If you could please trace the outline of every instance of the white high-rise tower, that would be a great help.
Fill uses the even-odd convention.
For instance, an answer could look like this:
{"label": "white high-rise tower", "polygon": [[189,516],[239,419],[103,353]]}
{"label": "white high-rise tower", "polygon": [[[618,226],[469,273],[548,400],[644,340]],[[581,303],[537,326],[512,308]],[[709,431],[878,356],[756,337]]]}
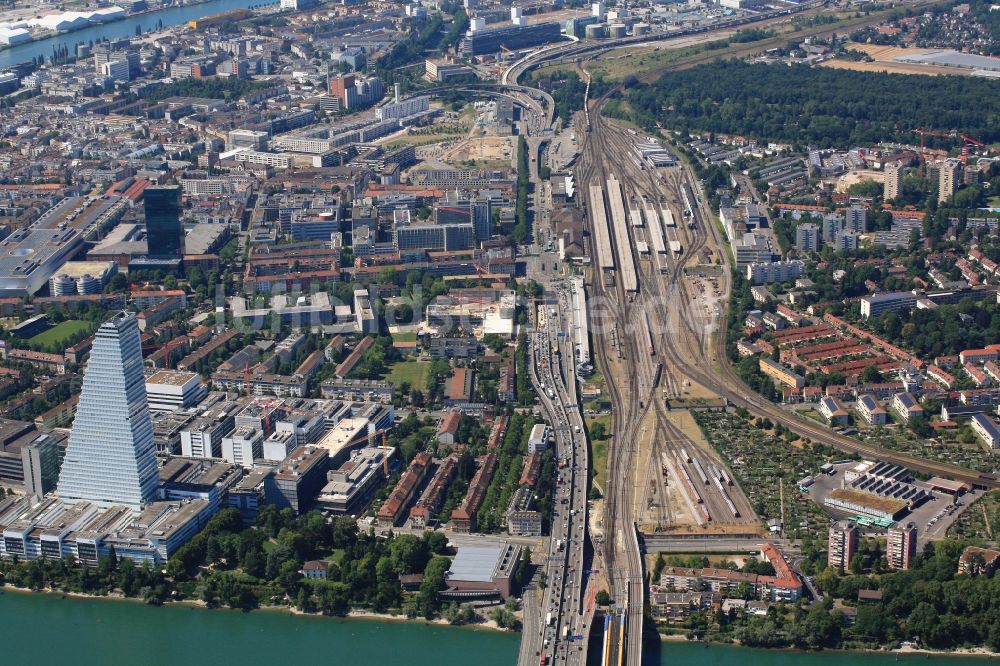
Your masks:
{"label": "white high-rise tower", "polygon": [[153,434],[145,387],[139,329],[134,314],[121,312],[98,328],[86,369],[79,402],[57,487],[60,499],[66,502],[90,501],[102,506],[125,505],[137,511],[156,499],[159,484]]}

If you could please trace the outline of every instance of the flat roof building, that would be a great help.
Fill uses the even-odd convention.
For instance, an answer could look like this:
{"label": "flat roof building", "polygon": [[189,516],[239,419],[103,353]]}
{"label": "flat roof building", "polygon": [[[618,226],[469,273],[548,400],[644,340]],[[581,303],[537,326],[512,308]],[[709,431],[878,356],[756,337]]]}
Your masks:
{"label": "flat roof building", "polygon": [[207,395],[207,389],[201,382],[201,377],[198,373],[180,371],[160,370],[147,377],[145,383],[150,412],[164,412],[193,407],[202,401]]}
{"label": "flat roof building", "polygon": [[521,554],[521,547],[515,544],[505,543],[494,546],[471,547],[465,546],[459,547],[445,578],[447,589],[441,594],[446,597],[449,592],[480,592],[484,597],[495,596],[505,599],[516,592],[516,573]]}
{"label": "flat roof building", "polygon": [[109,228],[123,216],[128,204],[118,196],[96,198],[69,197],[56,204],[29,227],[14,231],[0,243],[0,296],[26,296],[33,295],[42,288],[64,263],[81,249],[86,236],[95,230]]}
{"label": "flat roof building", "polygon": [[909,292],[884,292],[861,297],[861,316],[866,319],[877,317],[886,312],[896,312],[912,310],[916,305],[917,296]]}
{"label": "flat roof building", "polygon": [[383,486],[390,473],[390,462],[397,452],[394,447],[365,447],[354,452],[349,460],[338,469],[327,472],[326,483],[320,491],[317,500],[317,507],[321,510],[339,515],[359,513],[371,500],[376,491]]}
{"label": "flat roof building", "polygon": [[265,486],[266,500],[280,508],[291,508],[296,515],[311,509],[317,495],[325,484],[329,457],[328,450],[320,447],[300,447],[294,451],[276,468],[274,474],[267,479]]}

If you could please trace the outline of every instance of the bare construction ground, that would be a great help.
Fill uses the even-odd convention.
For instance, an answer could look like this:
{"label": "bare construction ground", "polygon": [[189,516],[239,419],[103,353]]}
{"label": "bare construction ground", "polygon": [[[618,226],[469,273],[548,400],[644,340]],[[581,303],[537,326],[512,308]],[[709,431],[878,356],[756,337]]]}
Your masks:
{"label": "bare construction ground", "polygon": [[510,165],[514,159],[513,140],[509,137],[498,137],[492,136],[466,139],[443,152],[438,158],[448,162],[470,162],[503,165]]}
{"label": "bare construction ground", "polygon": [[931,50],[925,49],[907,48],[869,44],[851,44],[850,49],[864,52],[874,58],[874,62],[858,62],[843,60],[831,60],[824,62],[821,66],[859,71],[931,75],[972,75],[973,70],[896,61],[895,58],[905,55],[909,56],[920,55]]}

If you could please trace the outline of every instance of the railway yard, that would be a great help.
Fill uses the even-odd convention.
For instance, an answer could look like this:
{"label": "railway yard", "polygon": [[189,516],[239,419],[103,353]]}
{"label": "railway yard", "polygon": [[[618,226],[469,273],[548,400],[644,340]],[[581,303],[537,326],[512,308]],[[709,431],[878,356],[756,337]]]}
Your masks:
{"label": "railway yard", "polygon": [[[565,334],[576,342],[576,363],[599,369],[612,418],[601,500],[588,504],[588,540],[595,552],[583,558],[612,599],[602,623],[594,623],[591,654],[605,665],[643,663],[644,610],[648,603],[644,552],[685,552],[685,543],[708,552],[746,552],[767,539],[792,547],[791,539],[825,528],[829,520],[819,508],[797,498],[793,480],[777,475],[765,478],[756,472],[774,467],[777,461],[761,461],[757,451],[726,439],[731,433],[718,428],[732,413],[710,423],[688,409],[725,406],[746,409],[745,415],[779,424],[802,439],[841,451],[986,488],[998,487],[997,481],[964,467],[885,448],[840,433],[756,395],[740,380],[726,358],[726,337],[720,327],[726,320],[731,272],[726,246],[692,169],[652,137],[602,116],[602,109],[616,89],[591,97],[589,65],[603,50],[572,45],[541,50],[535,61],[519,60],[503,77],[514,82],[526,68],[545,60],[574,68],[586,85],[583,109],[575,114],[571,129],[580,154],[571,168],[589,234],[587,270],[583,279],[572,278],[570,291],[588,315],[571,317]],[[572,632],[589,627],[594,607],[581,599],[594,591],[593,581],[573,577],[572,594],[555,605],[561,618],[569,613]],[[576,661],[589,636],[583,632],[584,645],[575,646],[563,636],[551,663]],[[814,465],[809,450],[789,445],[789,456],[803,474]],[[767,437],[774,451],[783,447],[777,437]],[[574,374],[568,367],[562,373],[567,380]],[[562,618],[549,633],[555,637]]]}
{"label": "railway yard", "polygon": [[760,522],[727,466],[712,450],[690,438],[667,407],[667,400],[707,394],[675,363],[678,356],[705,360],[713,354],[714,327],[720,314],[718,303],[704,308],[705,293],[723,295],[697,272],[684,270],[720,256],[714,229],[700,209],[683,167],[655,168],[642,160],[636,148],[652,141],[629,129],[616,126],[599,113],[607,96],[595,100],[577,120],[586,135],[575,176],[589,188],[588,211],[594,241],[591,322],[596,361],[607,380],[614,422],[609,458],[604,513],[598,528],[605,539],[598,553],[606,563],[615,563],[611,577],[612,596],[623,625],[612,625],[607,640],[623,642],[627,663],[639,663],[644,573],[636,542],[640,533],[757,532]]}

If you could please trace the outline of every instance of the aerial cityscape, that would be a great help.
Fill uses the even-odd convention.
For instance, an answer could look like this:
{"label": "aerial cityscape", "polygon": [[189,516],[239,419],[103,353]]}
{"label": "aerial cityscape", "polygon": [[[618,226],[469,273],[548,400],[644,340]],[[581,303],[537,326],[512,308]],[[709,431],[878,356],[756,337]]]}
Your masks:
{"label": "aerial cityscape", "polygon": [[306,661],[322,651],[375,664],[659,665],[820,663],[928,661],[1000,656],[1000,276],[1000,7],[985,0],[523,0],[414,0],[405,4],[358,0],[130,0],[6,1],[0,5],[0,607],[13,658],[96,664]]}

